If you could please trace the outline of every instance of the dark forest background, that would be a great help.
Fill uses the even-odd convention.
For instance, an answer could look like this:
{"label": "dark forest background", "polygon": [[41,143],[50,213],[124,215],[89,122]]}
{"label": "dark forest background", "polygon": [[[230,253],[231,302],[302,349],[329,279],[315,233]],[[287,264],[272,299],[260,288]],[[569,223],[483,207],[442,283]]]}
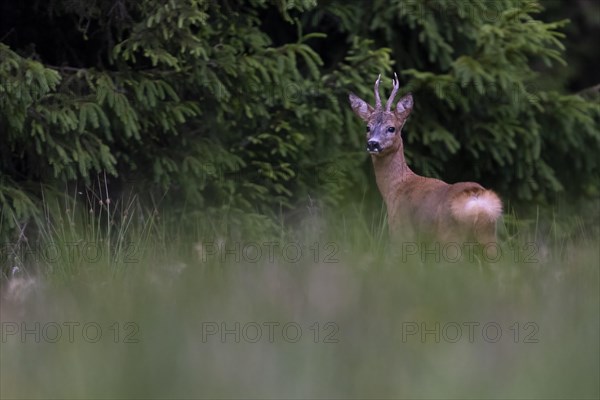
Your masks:
{"label": "dark forest background", "polygon": [[552,206],[560,197],[572,202],[599,198],[600,113],[598,104],[600,55],[597,40],[600,35],[600,3],[595,1],[534,1],[512,0],[478,1],[330,1],[89,0],[1,1],[0,6],[0,173],[1,231],[7,236],[40,215],[44,198],[54,193],[71,195],[102,180],[113,197],[135,192],[149,204],[162,204],[179,212],[230,216],[233,223],[287,216],[309,204],[334,207],[363,199],[380,203],[364,142],[364,126],[351,112],[346,95],[351,91],[372,102],[372,84],[379,73],[384,74],[383,88],[390,89],[392,72],[399,72],[403,93],[413,91],[416,107],[403,132],[408,161],[417,173],[451,181],[472,180],[498,191],[510,207]]}

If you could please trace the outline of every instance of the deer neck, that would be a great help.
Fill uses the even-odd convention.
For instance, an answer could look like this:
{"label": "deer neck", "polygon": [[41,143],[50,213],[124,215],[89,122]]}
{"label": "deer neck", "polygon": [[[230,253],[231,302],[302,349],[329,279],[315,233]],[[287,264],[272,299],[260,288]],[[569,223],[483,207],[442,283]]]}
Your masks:
{"label": "deer neck", "polygon": [[372,159],[376,178],[376,183],[387,205],[394,198],[398,188],[408,179],[414,175],[406,163],[403,152],[403,147],[401,146],[396,152],[383,156],[384,157],[372,155]]}

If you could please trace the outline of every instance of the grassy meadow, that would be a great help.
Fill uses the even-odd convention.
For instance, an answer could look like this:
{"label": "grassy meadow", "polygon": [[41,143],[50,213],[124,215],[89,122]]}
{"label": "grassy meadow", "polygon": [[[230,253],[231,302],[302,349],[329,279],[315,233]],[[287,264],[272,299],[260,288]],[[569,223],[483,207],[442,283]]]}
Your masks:
{"label": "grassy meadow", "polygon": [[21,238],[2,250],[8,268],[1,277],[1,398],[524,398],[597,398],[599,394],[599,263],[597,204],[591,204],[586,218],[562,212],[559,206],[550,212],[535,211],[530,218],[507,211],[500,228],[500,245],[477,255],[463,247],[413,243],[391,246],[386,235],[384,209],[367,216],[367,207],[359,202],[339,210],[308,209],[292,226],[282,222],[266,236],[259,222],[238,220],[239,231],[222,231],[235,215],[208,220],[198,213],[179,216],[164,209],[143,207],[136,197],[106,201],[108,194],[100,190],[47,199],[45,213],[35,238]]}

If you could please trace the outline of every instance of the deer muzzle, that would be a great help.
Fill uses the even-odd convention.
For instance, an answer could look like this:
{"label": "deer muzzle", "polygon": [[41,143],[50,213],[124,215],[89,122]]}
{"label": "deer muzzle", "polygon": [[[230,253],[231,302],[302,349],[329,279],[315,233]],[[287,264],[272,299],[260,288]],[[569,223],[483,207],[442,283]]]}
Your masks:
{"label": "deer muzzle", "polygon": [[369,140],[367,143],[367,151],[372,154],[377,154],[381,152],[381,146],[379,142],[375,140]]}

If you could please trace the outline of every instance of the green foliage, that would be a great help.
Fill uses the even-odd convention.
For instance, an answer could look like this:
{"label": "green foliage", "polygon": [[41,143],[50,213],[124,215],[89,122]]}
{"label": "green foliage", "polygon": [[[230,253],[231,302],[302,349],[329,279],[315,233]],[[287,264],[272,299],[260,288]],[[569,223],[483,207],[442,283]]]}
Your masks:
{"label": "green foliage", "polygon": [[[247,213],[257,222],[316,199],[333,206],[343,203],[354,192],[374,191],[365,153],[361,126],[346,104],[349,90],[371,100],[373,80],[379,72],[389,77],[393,69],[406,79],[403,91],[413,90],[417,108],[405,129],[407,157],[417,172],[451,180],[478,180],[516,202],[524,200],[548,201],[563,190],[575,195],[598,194],[599,104],[574,95],[540,89],[536,63],[562,63],[562,29],[566,22],[543,22],[533,17],[541,8],[534,2],[377,1],[373,2],[258,0],[218,2],[204,0],[80,1],[56,0],[16,6],[5,16],[10,28],[0,34],[0,129],[2,133],[0,191],[3,233],[40,213],[41,188],[76,181],[89,186],[99,173],[106,172],[115,191],[131,188],[184,210],[231,216],[230,222]],[[16,33],[32,28],[38,34],[26,38]]]}
{"label": "green foliage", "polygon": [[[419,35],[409,34],[395,58],[402,64],[404,76],[408,79],[407,89],[415,92],[416,108],[407,131],[409,158],[416,170],[453,181],[463,179],[476,180],[496,189],[516,201],[533,200],[538,203],[551,200],[557,193],[566,190],[574,197],[598,193],[598,163],[595,155],[600,148],[600,109],[597,102],[588,101],[576,95],[567,95],[538,89],[540,75],[533,69],[536,62],[548,65],[562,62],[562,35],[559,31],[567,22],[544,23],[532,17],[541,9],[535,2],[510,1],[500,2],[463,2],[445,1],[430,3],[396,1],[391,7],[394,12],[376,14],[370,27],[383,30],[387,41],[391,42],[398,29],[418,30]],[[576,166],[568,159],[578,159]]]}

